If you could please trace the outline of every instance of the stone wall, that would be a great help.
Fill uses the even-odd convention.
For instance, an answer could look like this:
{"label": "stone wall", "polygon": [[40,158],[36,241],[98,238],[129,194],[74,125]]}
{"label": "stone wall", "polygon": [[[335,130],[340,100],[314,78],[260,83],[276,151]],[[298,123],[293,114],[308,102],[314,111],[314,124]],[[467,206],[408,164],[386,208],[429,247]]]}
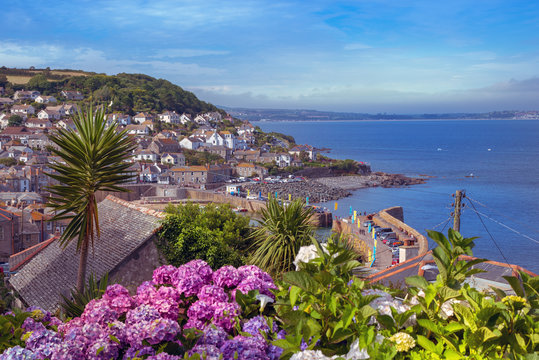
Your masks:
{"label": "stone wall", "polygon": [[[421,234],[416,230],[409,226],[399,219],[400,216],[401,220],[403,217],[402,213],[403,213],[402,207],[394,207],[383,210],[378,213],[379,217],[389,223],[393,226],[405,232],[409,235],[413,235],[417,241],[416,243],[419,247],[419,255],[421,255],[428,251],[428,240]],[[394,214],[398,217],[391,215]]]}
{"label": "stone wall", "polygon": [[126,192],[112,192],[98,191],[96,194],[96,199],[98,203],[105,199],[108,195],[112,195],[123,200],[128,201],[132,201],[139,200],[145,196],[155,196],[157,186],[154,184],[130,184],[122,186],[130,191]]}
{"label": "stone wall", "polygon": [[132,294],[136,294],[136,289],[142,282],[151,280],[152,278],[153,270],[166,263],[156,246],[154,240],[153,236],[140,247],[121,262],[109,275],[109,284],[118,283],[126,287]]}

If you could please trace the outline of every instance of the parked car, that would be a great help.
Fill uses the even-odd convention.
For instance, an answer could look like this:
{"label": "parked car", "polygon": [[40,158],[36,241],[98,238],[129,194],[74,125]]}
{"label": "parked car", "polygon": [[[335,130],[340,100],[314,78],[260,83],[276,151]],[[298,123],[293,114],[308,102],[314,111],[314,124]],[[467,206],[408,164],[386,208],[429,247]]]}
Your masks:
{"label": "parked car", "polygon": [[402,240],[398,240],[397,239],[393,240],[389,240],[387,243],[387,245],[391,247],[395,247],[402,246],[404,244]]}
{"label": "parked car", "polygon": [[368,227],[369,225],[370,223],[372,227],[374,224],[375,223],[371,220],[368,221],[365,221],[363,224],[364,227]]}
{"label": "parked car", "polygon": [[397,239],[397,236],[395,232],[385,232],[380,235],[380,239],[383,240],[385,240],[389,238],[393,238]]}

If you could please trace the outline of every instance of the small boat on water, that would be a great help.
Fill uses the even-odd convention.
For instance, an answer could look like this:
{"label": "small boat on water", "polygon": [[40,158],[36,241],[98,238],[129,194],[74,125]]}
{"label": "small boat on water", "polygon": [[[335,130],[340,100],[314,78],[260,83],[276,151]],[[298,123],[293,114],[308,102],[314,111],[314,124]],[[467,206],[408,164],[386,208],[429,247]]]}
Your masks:
{"label": "small boat on water", "polygon": [[470,173],[470,174],[465,176],[465,177],[469,178],[473,178],[476,176],[472,173]]}
{"label": "small boat on water", "polygon": [[444,149],[440,148],[437,148],[437,151],[442,151]]}

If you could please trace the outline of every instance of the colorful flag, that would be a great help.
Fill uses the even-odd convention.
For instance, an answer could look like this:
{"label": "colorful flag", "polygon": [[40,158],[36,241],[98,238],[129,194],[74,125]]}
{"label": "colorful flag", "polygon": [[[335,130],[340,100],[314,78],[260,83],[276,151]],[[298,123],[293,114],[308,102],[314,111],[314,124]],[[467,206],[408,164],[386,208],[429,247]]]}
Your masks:
{"label": "colorful flag", "polygon": [[292,194],[288,194],[288,200],[291,201],[292,200],[291,195]]}
{"label": "colorful flag", "polygon": [[335,204],[335,208],[334,206],[335,210],[336,212],[338,208],[338,204],[336,201]]}
{"label": "colorful flag", "polygon": [[309,203],[309,197],[306,197],[306,204],[308,207]]}

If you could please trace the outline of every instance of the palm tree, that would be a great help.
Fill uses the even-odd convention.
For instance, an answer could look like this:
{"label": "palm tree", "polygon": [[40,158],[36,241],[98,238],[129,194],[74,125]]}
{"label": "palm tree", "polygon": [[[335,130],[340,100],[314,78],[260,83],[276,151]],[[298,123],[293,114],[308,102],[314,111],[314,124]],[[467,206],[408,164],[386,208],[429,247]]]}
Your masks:
{"label": "palm tree", "polygon": [[261,211],[262,219],[259,223],[259,225],[252,233],[253,242],[252,247],[254,251],[250,258],[250,262],[273,275],[278,275],[294,269],[293,262],[301,246],[303,246],[311,244],[314,232],[314,228],[310,223],[313,212],[313,208],[305,207],[303,202],[298,199],[287,205],[280,204],[277,199],[270,197],[266,205],[266,208]]}
{"label": "palm tree", "polygon": [[52,153],[61,158],[62,162],[53,163],[50,167],[57,172],[46,174],[60,183],[49,187],[50,194],[49,205],[57,212],[52,220],[72,219],[60,238],[60,244],[65,248],[73,239],[77,237],[77,250],[80,254],[77,282],[77,290],[82,291],[85,285],[86,269],[89,246],[93,246],[95,234],[99,238],[100,233],[96,195],[96,191],[116,191],[123,192],[128,191],[119,185],[126,183],[134,176],[126,170],[131,166],[126,161],[135,147],[124,131],[118,132],[115,124],[106,129],[105,122],[105,111],[99,107],[95,112],[91,106],[84,111],[80,111],[73,120],[77,130],[61,129],[48,137],[56,146]]}

